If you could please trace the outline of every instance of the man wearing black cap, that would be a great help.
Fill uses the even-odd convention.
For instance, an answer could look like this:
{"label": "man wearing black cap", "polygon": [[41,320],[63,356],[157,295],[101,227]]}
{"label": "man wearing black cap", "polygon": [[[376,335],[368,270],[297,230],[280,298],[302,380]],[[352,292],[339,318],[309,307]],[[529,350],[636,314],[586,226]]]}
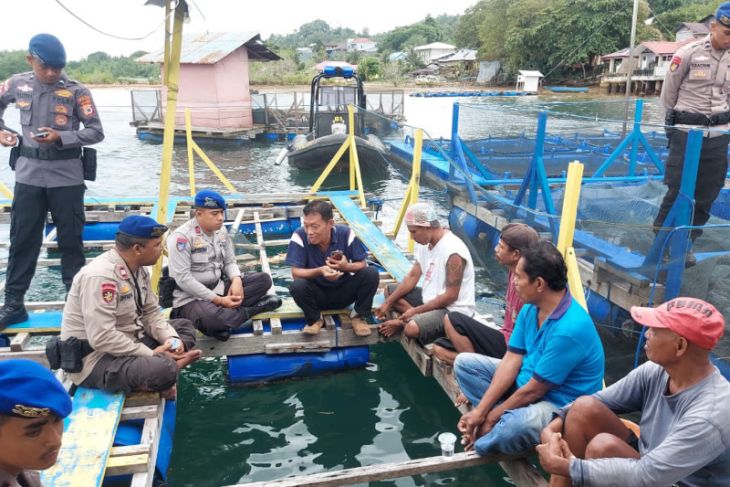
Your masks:
{"label": "man wearing black cap", "polygon": [[240,327],[256,314],[278,308],[282,302],[277,296],[266,294],[273,284],[269,274],[262,272],[248,272],[243,277],[236,261],[233,242],[224,226],[226,202],[220,194],[211,190],[201,190],[195,197],[195,217],[176,229],[167,239],[170,277],[175,280],[176,288],[173,294],[173,310],[170,317],[189,319],[195,327],[204,333],[223,341],[228,339],[232,330]]}
{"label": "man wearing black cap", "polygon": [[134,391],[147,391],[162,392],[166,398],[174,398],[178,370],[200,357],[200,350],[192,350],[196,342],[195,331],[189,320],[178,319],[167,322],[160,311],[157,297],[153,291],[149,274],[145,268],[156,263],[161,254],[163,234],[167,231],[167,227],[148,217],[136,215],[127,217],[120,223],[114,248],[97,257],[80,271],[75,277],[64,308],[59,348],[47,347],[50,364],[59,363],[75,384],[87,387],[128,393]]}
{"label": "man wearing black cap", "polygon": [[54,466],[60,450],[63,431],[63,419],[72,412],[72,402],[67,392],[49,370],[34,362],[24,359],[0,360],[0,487],[41,487],[38,471]]}
{"label": "man wearing black cap", "polygon": [[[661,228],[679,193],[689,128],[700,128],[705,130],[700,157],[694,197],[695,205],[692,226],[702,226],[708,221],[712,204],[724,185],[728,166],[727,154],[730,137],[727,132],[730,127],[730,106],[728,100],[730,91],[730,1],[718,6],[714,21],[710,22],[710,33],[705,37],[682,47],[674,54],[662,88],[661,100],[666,112],[666,125],[676,127],[667,130],[669,141],[669,152],[664,179],[667,189],[654,223],[656,229]],[[696,260],[693,254],[688,253],[686,265],[694,265]],[[696,229],[691,232],[692,241],[702,234],[702,230]]]}
{"label": "man wearing black cap", "polygon": [[[63,71],[66,61],[65,49],[57,38],[48,34],[38,34],[31,39],[27,59],[33,71],[15,75],[0,85],[0,144],[7,147],[19,146],[16,153],[20,157],[10,162],[17,174],[11,216],[9,261],[7,270],[4,306],[0,310],[0,328],[27,320],[24,297],[34,273],[42,241],[44,227],[49,209],[57,229],[58,246],[61,253],[61,273],[66,289],[70,288],[74,276],[85,263],[82,235],[85,220],[83,203],[85,171],[81,147],[99,142],[104,138],[102,126],[90,92],[86,87],[66,77]],[[21,136],[6,128],[2,118],[6,107],[13,102],[20,111]],[[96,164],[92,152],[83,154],[87,169]]]}

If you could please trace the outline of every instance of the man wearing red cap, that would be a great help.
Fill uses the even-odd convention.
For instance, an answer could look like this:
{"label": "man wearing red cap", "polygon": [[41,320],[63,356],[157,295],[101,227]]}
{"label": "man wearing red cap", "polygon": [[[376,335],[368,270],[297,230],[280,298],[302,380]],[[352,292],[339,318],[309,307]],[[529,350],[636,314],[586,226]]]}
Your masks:
{"label": "man wearing red cap", "polygon": [[[656,308],[632,307],[631,314],[634,319],[647,327],[645,350],[650,361],[642,365],[608,388],[591,396],[584,396],[557,412],[557,417],[543,431],[538,451],[543,468],[552,475],[551,486],[665,486],[669,485],[698,486],[730,486],[730,384],[710,361],[710,353],[724,333],[724,317],[710,304],[696,298],[676,298]],[[617,414],[641,411],[639,439],[619,418]]]}

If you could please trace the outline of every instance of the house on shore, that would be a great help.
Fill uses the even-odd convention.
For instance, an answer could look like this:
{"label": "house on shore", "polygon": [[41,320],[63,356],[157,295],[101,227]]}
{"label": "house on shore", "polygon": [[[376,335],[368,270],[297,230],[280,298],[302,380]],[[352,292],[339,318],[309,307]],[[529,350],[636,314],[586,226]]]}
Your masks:
{"label": "house on shore", "polygon": [[347,40],[346,47],[347,52],[354,52],[373,53],[377,53],[377,43],[369,38],[355,38]]}
{"label": "house on shore", "polygon": [[453,78],[457,78],[471,72],[476,77],[477,50],[469,49],[460,49],[452,53],[437,58],[433,61],[440,66],[442,74]]}
{"label": "house on shore", "polygon": [[444,56],[456,52],[456,47],[452,45],[441,42],[435,42],[430,44],[418,46],[414,48],[416,53],[423,63],[427,65]]}
{"label": "house on shore", "polygon": [[[222,33],[206,33],[183,39],[180,63],[180,74],[176,121],[177,130],[183,130],[185,125],[184,116],[185,108],[190,109],[194,131],[203,132],[210,136],[232,137],[250,133],[253,128],[252,105],[249,87],[249,63],[255,61],[273,61],[282,59],[266,47],[257,32]],[[162,116],[158,122],[151,121],[138,125],[138,133],[143,126],[152,132],[164,126],[164,107],[160,107]],[[162,64],[165,54],[161,51],[143,56],[137,62]],[[162,87],[161,99],[166,99],[166,88]]]}

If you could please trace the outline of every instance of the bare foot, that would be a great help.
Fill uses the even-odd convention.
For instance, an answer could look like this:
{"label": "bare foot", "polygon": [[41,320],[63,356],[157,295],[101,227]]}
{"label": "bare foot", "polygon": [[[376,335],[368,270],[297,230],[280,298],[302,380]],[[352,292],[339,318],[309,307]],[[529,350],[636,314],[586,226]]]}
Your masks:
{"label": "bare foot", "polygon": [[180,358],[176,359],[177,364],[179,369],[183,368],[188,365],[198,360],[202,355],[202,350],[196,349],[184,353]]}
{"label": "bare foot", "polygon": [[390,337],[400,332],[403,328],[404,324],[401,320],[397,319],[393,319],[384,322],[379,325],[378,330],[380,334],[386,337]]}
{"label": "bare foot", "polygon": [[469,405],[471,404],[467,397],[461,392],[459,392],[456,397],[455,401],[455,405],[457,408],[463,405]]}
{"label": "bare foot", "polygon": [[175,400],[176,398],[176,387],[174,384],[172,387],[164,391],[160,391],[160,395],[163,399],[170,400]]}

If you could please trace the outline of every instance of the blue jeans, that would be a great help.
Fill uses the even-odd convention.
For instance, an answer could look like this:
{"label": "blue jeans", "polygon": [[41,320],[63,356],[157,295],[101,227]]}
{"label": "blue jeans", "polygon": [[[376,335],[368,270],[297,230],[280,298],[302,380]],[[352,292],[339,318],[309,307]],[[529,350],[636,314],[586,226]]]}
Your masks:
{"label": "blue jeans", "polygon": [[[506,411],[491,431],[475,441],[475,451],[480,455],[485,455],[497,453],[512,454],[519,454],[531,449],[540,442],[540,434],[543,428],[551,421],[553,414],[558,408],[549,401],[541,401],[531,405]],[[491,383],[495,372],[501,360],[483,355],[472,353],[462,353],[457,356],[454,365],[454,373],[461,390],[474,406],[478,404]],[[504,394],[506,398],[516,390],[514,386]]]}

